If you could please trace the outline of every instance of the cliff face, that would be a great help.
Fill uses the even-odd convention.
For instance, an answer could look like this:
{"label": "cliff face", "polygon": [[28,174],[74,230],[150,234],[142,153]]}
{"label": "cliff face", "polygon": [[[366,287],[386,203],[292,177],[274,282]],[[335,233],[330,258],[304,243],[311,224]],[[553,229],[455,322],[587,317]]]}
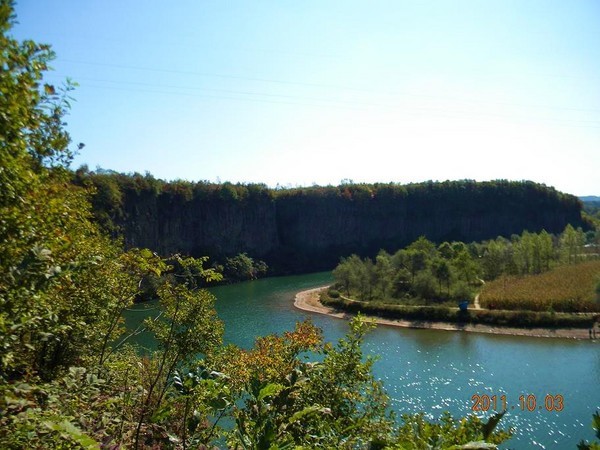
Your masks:
{"label": "cliff face", "polygon": [[113,220],[120,229],[127,247],[146,247],[165,255],[176,253],[219,258],[243,252],[266,261],[278,273],[331,269],[344,256],[351,254],[373,255],[382,247],[392,252],[423,235],[435,242],[458,240],[470,242],[514,234],[519,234],[523,231],[560,233],[568,223],[586,227],[581,218],[581,204],[576,198],[530,182],[500,182],[477,183],[468,181],[407,185],[356,185],[324,188],[318,187],[278,191],[255,185],[171,184],[152,179],[152,185],[131,186],[131,178],[118,174],[117,183],[120,194],[119,214],[113,214]]}
{"label": "cliff face", "polygon": [[502,193],[491,191],[483,193],[472,191],[459,193],[451,192],[411,193],[393,198],[369,197],[365,199],[293,197],[278,200],[277,209],[278,237],[283,247],[299,255],[308,255],[324,268],[338,262],[339,257],[355,253],[363,255],[374,254],[381,248],[393,251],[412,242],[422,235],[435,242],[451,241],[455,240],[469,242],[522,233],[523,229],[536,233],[544,229],[551,233],[561,233],[568,223],[578,226],[586,226],[582,223],[580,207],[577,202],[566,203],[541,195],[532,194],[524,196],[519,192],[506,191]]}
{"label": "cliff face", "polygon": [[146,193],[128,192],[124,198],[125,220],[120,224],[127,247],[146,247],[165,255],[176,253],[198,256],[203,255],[234,255],[243,251],[254,256],[261,256],[275,250],[279,246],[275,209],[275,203],[269,199],[259,201],[234,203],[219,199],[203,199],[199,198],[187,199],[181,196],[167,195],[151,196]]}

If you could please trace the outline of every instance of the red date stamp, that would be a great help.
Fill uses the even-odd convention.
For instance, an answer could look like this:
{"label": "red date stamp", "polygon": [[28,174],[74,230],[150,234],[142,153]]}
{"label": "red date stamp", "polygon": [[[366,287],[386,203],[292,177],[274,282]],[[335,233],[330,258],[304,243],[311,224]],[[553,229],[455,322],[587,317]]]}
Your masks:
{"label": "red date stamp", "polygon": [[471,409],[476,412],[497,411],[516,410],[533,412],[543,410],[550,412],[561,412],[564,408],[564,397],[560,394],[547,394],[542,398],[532,394],[521,394],[518,399],[518,403],[514,404],[510,404],[506,394],[495,395],[481,394],[474,394],[471,398],[472,404]]}

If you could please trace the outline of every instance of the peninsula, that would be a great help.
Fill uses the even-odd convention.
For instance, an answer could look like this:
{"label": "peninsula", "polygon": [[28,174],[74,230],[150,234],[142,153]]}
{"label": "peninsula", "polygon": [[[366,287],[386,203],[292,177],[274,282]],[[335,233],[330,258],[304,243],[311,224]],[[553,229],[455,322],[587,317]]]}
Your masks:
{"label": "peninsula", "polygon": [[[408,328],[431,329],[451,331],[460,331],[495,334],[536,337],[582,339],[589,339],[589,329],[573,328],[523,328],[492,326],[481,324],[462,324],[430,321],[389,319],[369,315],[368,318],[381,325]],[[294,300],[294,306],[299,309],[308,312],[322,314],[341,319],[351,319],[352,314],[324,305],[320,302],[320,294],[329,287],[324,286],[297,293]],[[596,328],[596,335],[600,342],[600,328]]]}

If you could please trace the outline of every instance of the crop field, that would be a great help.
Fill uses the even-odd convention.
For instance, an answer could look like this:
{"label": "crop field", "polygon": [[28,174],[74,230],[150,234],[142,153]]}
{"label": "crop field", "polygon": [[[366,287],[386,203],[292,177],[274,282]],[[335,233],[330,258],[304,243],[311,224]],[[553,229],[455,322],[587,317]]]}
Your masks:
{"label": "crop field", "polygon": [[562,266],[538,275],[520,276],[505,276],[486,284],[481,291],[479,299],[482,308],[494,309],[569,312],[600,312],[600,301],[598,297],[597,288],[600,281],[600,259],[567,266]]}

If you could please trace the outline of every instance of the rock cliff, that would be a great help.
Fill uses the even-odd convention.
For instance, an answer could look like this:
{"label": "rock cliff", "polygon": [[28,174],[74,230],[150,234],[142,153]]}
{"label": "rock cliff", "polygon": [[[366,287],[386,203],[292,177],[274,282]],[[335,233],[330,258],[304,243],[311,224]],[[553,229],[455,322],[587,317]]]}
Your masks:
{"label": "rock cliff", "polygon": [[430,182],[408,185],[384,184],[301,188],[275,191],[260,185],[242,185],[180,182],[168,183],[146,177],[119,174],[103,175],[87,174],[86,178],[96,185],[99,194],[108,189],[116,190],[112,194],[119,202],[95,202],[95,210],[103,210],[123,236],[126,247],[147,247],[164,255],[175,253],[221,258],[243,252],[266,261],[276,273],[288,273],[333,268],[340,257],[355,253],[372,256],[381,248],[394,251],[423,235],[435,242],[458,240],[470,242],[520,233],[524,230],[560,233],[567,224],[586,227],[581,217],[581,202],[574,197],[536,183],[500,181],[486,182],[462,181],[438,183]]}

